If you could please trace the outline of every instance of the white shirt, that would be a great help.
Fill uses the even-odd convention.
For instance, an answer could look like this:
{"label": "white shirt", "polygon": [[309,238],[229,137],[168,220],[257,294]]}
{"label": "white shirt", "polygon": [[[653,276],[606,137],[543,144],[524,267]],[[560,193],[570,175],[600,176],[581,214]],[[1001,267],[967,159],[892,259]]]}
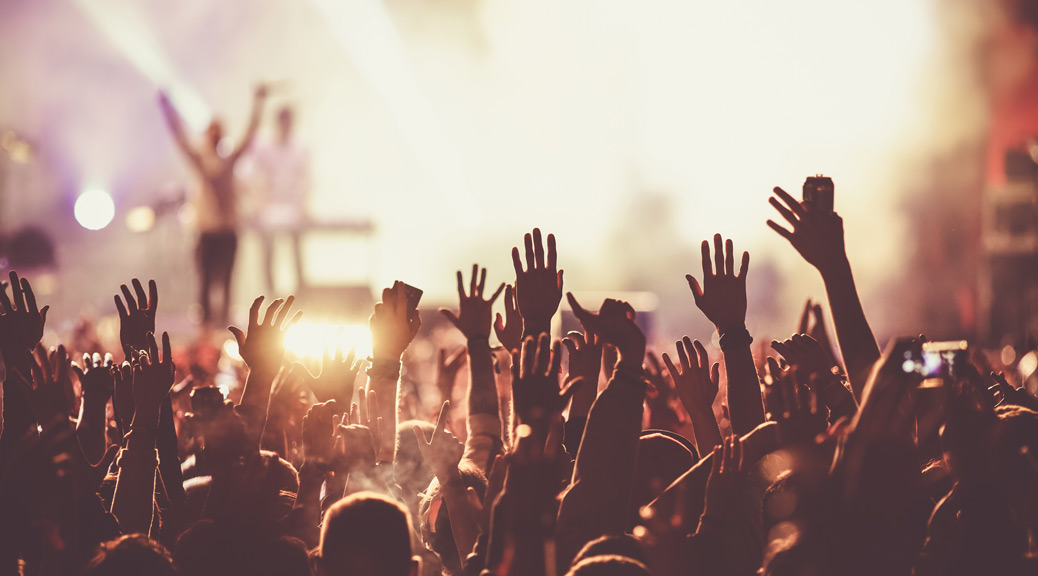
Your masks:
{"label": "white shirt", "polygon": [[260,189],[264,200],[259,212],[259,220],[262,225],[274,228],[298,226],[304,218],[306,197],[310,187],[310,159],[309,152],[303,145],[292,142],[285,144],[277,142],[269,142],[256,147],[252,155],[256,174],[259,178]]}

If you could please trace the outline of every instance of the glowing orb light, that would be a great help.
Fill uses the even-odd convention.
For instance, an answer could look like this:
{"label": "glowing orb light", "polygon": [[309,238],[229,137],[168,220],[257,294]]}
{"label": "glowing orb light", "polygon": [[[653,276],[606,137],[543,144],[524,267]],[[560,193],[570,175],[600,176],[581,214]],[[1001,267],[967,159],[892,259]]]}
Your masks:
{"label": "glowing orb light", "polygon": [[83,191],[76,201],[74,207],[74,214],[78,223],[85,228],[91,230],[100,230],[104,228],[113,220],[115,209],[113,199],[106,191],[98,189],[88,189]]}

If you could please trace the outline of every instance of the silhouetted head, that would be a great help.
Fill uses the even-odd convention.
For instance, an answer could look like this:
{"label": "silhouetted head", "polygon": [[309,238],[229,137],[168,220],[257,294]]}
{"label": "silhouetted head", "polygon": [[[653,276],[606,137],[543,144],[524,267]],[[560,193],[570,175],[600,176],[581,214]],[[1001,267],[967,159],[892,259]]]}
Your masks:
{"label": "silhouetted head", "polygon": [[644,564],[649,563],[646,554],[638,540],[630,535],[605,535],[589,542],[579,551],[573,561],[574,566],[585,559],[600,556],[619,556],[635,560]]}
{"label": "silhouetted head", "polygon": [[211,121],[206,130],[206,143],[215,151],[219,143],[223,138],[223,128],[222,121],[218,118],[214,117]]}
{"label": "silhouetted head", "polygon": [[402,506],[394,501],[373,492],[359,492],[339,501],[326,512],[321,535],[319,549],[314,558],[316,572],[322,576],[417,576],[419,564],[412,554],[408,513]]}
{"label": "silhouetted head", "polygon": [[89,576],[128,576],[142,574],[161,576],[174,576],[176,572],[171,554],[160,544],[141,534],[130,534],[102,543],[94,556],[90,561],[85,574]]}
{"label": "silhouetted head", "polygon": [[642,563],[632,559],[616,555],[603,555],[587,558],[573,565],[567,573],[567,576],[651,576],[649,569]]}
{"label": "silhouetted head", "polygon": [[690,469],[698,460],[694,447],[687,440],[672,432],[659,430],[646,430],[642,434],[639,444],[639,451],[633,487],[633,499],[632,526],[639,522],[638,510],[656,498],[679,477]]}
{"label": "silhouetted head", "polygon": [[227,574],[247,574],[255,576],[311,576],[310,560],[304,543],[296,538],[278,535],[277,530],[269,530],[243,523],[203,520],[183,532],[177,541],[175,558],[180,572],[194,576],[221,576]]}

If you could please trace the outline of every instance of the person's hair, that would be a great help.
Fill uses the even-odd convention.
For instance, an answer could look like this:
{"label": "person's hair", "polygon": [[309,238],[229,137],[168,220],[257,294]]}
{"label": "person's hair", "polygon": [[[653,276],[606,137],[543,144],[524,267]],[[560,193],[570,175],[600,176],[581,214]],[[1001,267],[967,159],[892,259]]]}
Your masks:
{"label": "person's hair", "polygon": [[676,439],[674,434],[654,430],[643,432],[639,441],[637,463],[635,468],[631,502],[630,521],[631,527],[639,522],[639,509],[650,503],[666,490],[675,480],[694,466],[697,461],[695,453],[683,442]]}
{"label": "person's hair", "polygon": [[[438,481],[435,477],[430,483],[419,504],[419,512],[421,517],[422,537],[425,542],[440,558],[446,574],[452,574],[461,568],[462,561],[459,557],[455,543],[446,507],[441,507],[432,530],[427,530],[431,506],[433,502],[440,498],[440,486]],[[487,480],[482,471],[473,463],[467,460],[462,460],[458,467],[461,479],[466,488],[473,487],[477,496],[481,501],[485,496],[487,485]]]}
{"label": "person's hair", "polygon": [[651,572],[644,564],[633,559],[617,555],[599,555],[582,560],[571,567],[566,576],[650,576]]}
{"label": "person's hair", "polygon": [[102,543],[89,563],[85,572],[86,576],[116,576],[146,574],[157,576],[172,576],[176,574],[172,557],[165,547],[142,534],[130,534]]}
{"label": "person's hair", "polygon": [[395,576],[407,576],[413,566],[410,533],[410,522],[406,509],[396,502],[373,492],[359,492],[336,503],[326,512],[320,538],[319,553],[316,560],[322,571],[327,574],[335,574]]}
{"label": "person's hair", "polygon": [[590,541],[580,550],[573,560],[573,564],[577,564],[584,559],[599,556],[606,556],[617,555],[635,560],[644,564],[648,563],[647,557],[639,541],[631,535],[605,535]]}
{"label": "person's hair", "polygon": [[287,576],[291,575],[304,576],[311,574],[310,560],[303,542],[293,537],[280,535],[272,527],[235,521],[216,521],[208,519],[199,522],[181,534],[177,541],[175,557],[178,569],[183,573],[198,576],[233,574],[247,574],[259,576]]}

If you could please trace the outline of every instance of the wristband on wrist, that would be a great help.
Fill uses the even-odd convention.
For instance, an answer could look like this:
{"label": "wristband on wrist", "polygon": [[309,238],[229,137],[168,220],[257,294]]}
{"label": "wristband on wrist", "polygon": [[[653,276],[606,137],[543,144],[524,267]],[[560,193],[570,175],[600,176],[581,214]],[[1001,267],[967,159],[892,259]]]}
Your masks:
{"label": "wristband on wrist", "polygon": [[724,351],[741,347],[747,347],[754,341],[749,332],[744,326],[737,329],[727,331],[720,336],[719,343],[720,348]]}
{"label": "wristband on wrist", "polygon": [[614,376],[617,374],[622,374],[632,379],[642,382],[644,382],[644,370],[642,366],[636,362],[619,360],[615,365],[614,370]]}
{"label": "wristband on wrist", "polygon": [[380,378],[395,379],[399,377],[402,363],[398,360],[382,360],[369,357],[368,360],[370,364],[366,371],[367,375],[373,378]]}

